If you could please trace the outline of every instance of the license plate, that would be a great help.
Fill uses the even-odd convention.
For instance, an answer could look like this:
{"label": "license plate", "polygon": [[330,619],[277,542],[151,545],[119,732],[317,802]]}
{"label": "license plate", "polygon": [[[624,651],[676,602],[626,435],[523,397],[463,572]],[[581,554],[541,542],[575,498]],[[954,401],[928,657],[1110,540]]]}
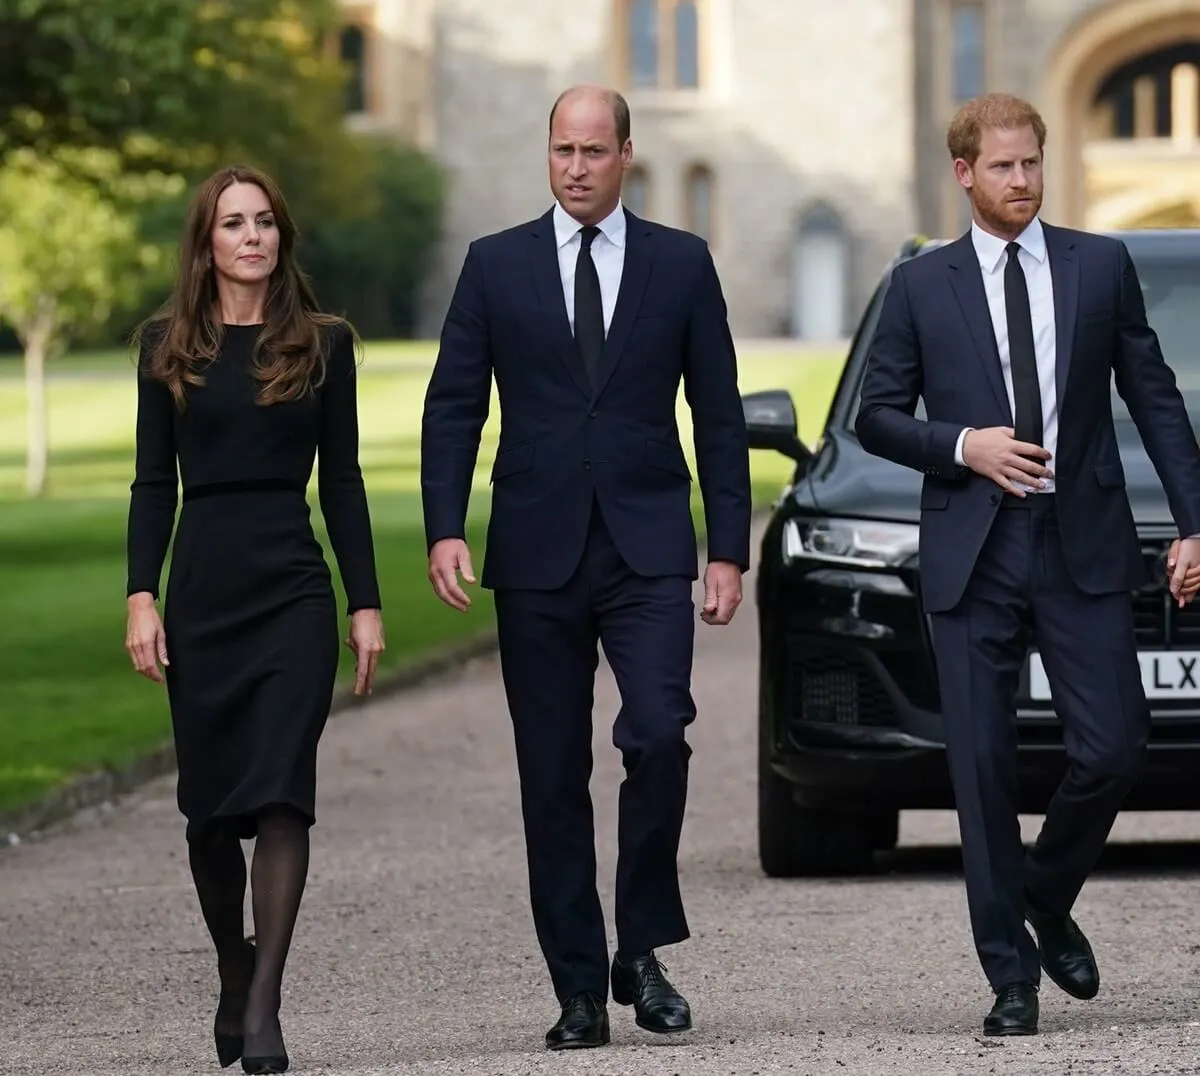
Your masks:
{"label": "license plate", "polygon": [[[1144,690],[1148,699],[1185,699],[1200,698],[1200,651],[1139,651],[1138,656]],[[1040,656],[1035,653],[1030,656],[1029,675],[1029,691],[1031,699],[1037,701],[1051,701],[1050,685]]]}

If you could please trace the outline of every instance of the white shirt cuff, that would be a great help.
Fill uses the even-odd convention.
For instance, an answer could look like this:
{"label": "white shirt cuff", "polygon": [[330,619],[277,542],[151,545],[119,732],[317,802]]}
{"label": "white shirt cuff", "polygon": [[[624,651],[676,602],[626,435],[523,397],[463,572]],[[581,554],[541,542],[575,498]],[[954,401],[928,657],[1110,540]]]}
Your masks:
{"label": "white shirt cuff", "polygon": [[956,442],[954,458],[957,466],[966,466],[963,454],[963,447],[967,433],[971,432],[973,428],[967,427],[962,430]]}

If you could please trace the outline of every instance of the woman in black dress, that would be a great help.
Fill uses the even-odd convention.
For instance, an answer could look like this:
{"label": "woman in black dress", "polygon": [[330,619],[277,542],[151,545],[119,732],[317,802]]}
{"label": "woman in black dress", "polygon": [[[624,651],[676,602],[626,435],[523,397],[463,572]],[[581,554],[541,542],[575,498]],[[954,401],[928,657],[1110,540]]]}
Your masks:
{"label": "woman in black dress", "polygon": [[[296,232],[276,184],[256,170],[234,167],[212,176],[196,193],[182,240],[180,273],[170,302],[144,326],[140,334],[135,470],[128,523],[128,649],[137,672],[166,685],[178,760],[178,804],[185,819],[190,865],[205,922],[215,944],[221,989],[213,1031],[221,1065],[241,1059],[245,1072],[283,1072],[289,1064],[279,1020],[282,975],[308,871],[309,829],[314,822],[316,753],[334,690],[340,641],[339,617],[329,568],[311,527],[305,491],[317,457],[320,504],[348,600],[348,646],[357,653],[356,694],[369,692],[383,636],[371,527],[358,457],[354,332],[343,320],[321,313],[294,256]],[[254,837],[250,876],[255,941],[244,939],[243,910],[247,873],[240,839]],[[182,501],[165,594],[165,622],[156,609],[161,571],[173,528],[180,484]]]}

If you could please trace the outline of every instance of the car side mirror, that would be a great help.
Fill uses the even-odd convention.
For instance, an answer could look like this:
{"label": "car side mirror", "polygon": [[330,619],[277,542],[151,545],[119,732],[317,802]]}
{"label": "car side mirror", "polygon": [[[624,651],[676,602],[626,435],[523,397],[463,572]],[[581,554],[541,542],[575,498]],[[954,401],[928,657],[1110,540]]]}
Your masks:
{"label": "car side mirror", "polygon": [[766,390],[745,394],[741,397],[747,430],[750,449],[766,449],[776,451],[799,463],[811,458],[811,452],[798,436],[798,424],[793,400],[788,390]]}

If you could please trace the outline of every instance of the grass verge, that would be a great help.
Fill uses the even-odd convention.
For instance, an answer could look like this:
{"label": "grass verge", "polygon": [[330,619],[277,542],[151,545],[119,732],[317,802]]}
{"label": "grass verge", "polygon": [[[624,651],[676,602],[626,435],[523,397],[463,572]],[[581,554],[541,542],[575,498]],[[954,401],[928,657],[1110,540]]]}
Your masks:
{"label": "grass verge", "polygon": [[[128,377],[66,378],[53,380],[50,389],[52,459],[49,496],[31,501],[21,495],[25,402],[19,380],[0,380],[0,685],[0,814],[11,812],[58,788],[76,775],[100,768],[121,768],[170,737],[165,692],[131,672],[124,648],[125,518],[132,461],[133,392]],[[418,479],[419,422],[430,348],[368,344],[360,389],[362,459],[370,498],[388,641],[380,676],[418,660],[423,655],[490,628],[491,596],[477,589],[473,608],[466,617],[444,607],[431,594],[426,580]],[[796,399],[802,435],[820,429],[840,365],[840,356],[769,352],[742,356],[741,390],[787,387]],[[481,449],[469,535],[477,569],[481,563],[487,508],[487,482],[499,423],[495,407]],[[770,453],[752,454],[755,499],[762,505],[773,499],[791,474],[788,460]],[[690,425],[681,403],[680,431],[690,456]],[[314,496],[314,525],[329,549]],[[347,651],[340,670],[343,684],[353,668]]]}

